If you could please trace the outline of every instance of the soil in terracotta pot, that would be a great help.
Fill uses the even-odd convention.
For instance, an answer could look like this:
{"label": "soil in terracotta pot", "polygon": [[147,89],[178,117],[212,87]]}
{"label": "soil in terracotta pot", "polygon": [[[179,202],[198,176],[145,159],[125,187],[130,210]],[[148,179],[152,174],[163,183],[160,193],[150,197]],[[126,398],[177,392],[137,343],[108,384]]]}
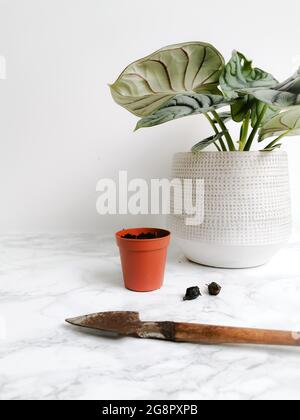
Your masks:
{"label": "soil in terracotta pot", "polygon": [[144,240],[155,239],[159,238],[159,237],[158,233],[153,233],[150,232],[146,233],[142,233],[138,235],[127,234],[121,237],[124,239]]}

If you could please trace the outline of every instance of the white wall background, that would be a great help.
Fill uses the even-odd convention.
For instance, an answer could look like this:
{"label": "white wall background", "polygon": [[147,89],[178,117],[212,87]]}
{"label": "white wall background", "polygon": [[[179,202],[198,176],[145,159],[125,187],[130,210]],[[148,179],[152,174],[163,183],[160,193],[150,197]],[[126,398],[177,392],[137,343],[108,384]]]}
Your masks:
{"label": "white wall background", "polygon": [[[97,180],[103,177],[116,177],[120,169],[127,169],[131,177],[168,177],[172,153],[185,150],[210,132],[208,126],[200,117],[188,118],[164,126],[133,133],[136,118],[113,103],[107,85],[115,79],[127,64],[165,45],[186,41],[197,40],[213,43],[228,59],[232,49],[236,48],[255,59],[255,63],[281,79],[287,77],[300,62],[300,3],[294,0],[286,0],[282,3],[258,0],[247,3],[236,0],[219,1],[179,0],[152,0],[148,2],[137,0],[0,0],[0,55],[5,56],[7,65],[7,80],[0,80],[0,190],[1,194],[0,232],[34,232],[99,231],[140,223],[149,224],[162,222],[149,217],[137,220],[115,217],[100,217],[95,210]],[[300,228],[300,138],[287,140],[290,153],[295,225]]]}

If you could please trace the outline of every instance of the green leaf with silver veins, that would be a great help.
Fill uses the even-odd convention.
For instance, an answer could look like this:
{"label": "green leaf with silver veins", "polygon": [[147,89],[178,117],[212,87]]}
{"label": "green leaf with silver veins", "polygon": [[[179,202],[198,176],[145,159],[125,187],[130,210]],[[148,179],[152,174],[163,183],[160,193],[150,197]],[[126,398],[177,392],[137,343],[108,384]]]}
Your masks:
{"label": "green leaf with silver veins", "polygon": [[150,115],[164,104],[179,94],[192,93],[201,94],[199,93],[221,94],[218,88],[219,82],[219,78],[224,66],[224,58],[212,45],[200,42],[191,42],[170,46],[162,49],[147,57],[137,61],[127,67],[122,73],[114,84],[110,86],[112,95],[115,101],[120,105],[135,115],[140,117],[144,117]]}
{"label": "green leaf with silver veins", "polygon": [[279,82],[270,74],[258,68],[253,68],[252,61],[248,60],[241,52],[233,51],[232,57],[228,64],[225,66],[220,78],[220,86],[226,97],[231,99],[235,99],[239,97],[239,93],[247,89],[262,88],[268,88],[275,87]]}
{"label": "green leaf with silver veins", "polygon": [[300,135],[300,105],[289,110],[284,111],[279,114],[266,123],[262,128],[260,132],[259,139],[260,142],[270,137],[277,136],[277,137],[281,136],[285,134],[288,136]]}
{"label": "green leaf with silver veins", "polygon": [[[224,69],[220,79],[220,85],[226,97],[231,98],[235,98],[234,102],[231,106],[232,117],[234,121],[240,123],[250,114],[252,127],[254,127],[257,121],[264,104],[247,93],[249,90],[256,89],[273,87],[277,85],[278,81],[270,74],[258,68],[253,68],[252,61],[248,60],[244,55],[236,51],[234,51],[231,59]],[[273,109],[269,108],[265,115],[264,121],[266,121],[276,114]]]}
{"label": "green leaf with silver veins", "polygon": [[282,144],[276,144],[274,145],[270,145],[261,151],[264,152],[271,152],[281,148],[282,146]]}
{"label": "green leaf with silver veins", "polygon": [[206,148],[210,145],[221,139],[224,135],[224,133],[223,132],[216,135],[210,137],[198,143],[194,146],[193,147],[191,151],[194,153],[196,153],[200,152]]}
{"label": "green leaf with silver veins", "polygon": [[[265,104],[262,102],[255,99],[252,99],[251,118],[251,123],[253,127],[255,126],[264,108]],[[276,116],[279,112],[279,110],[275,107],[269,106],[266,111],[262,120],[261,125],[262,125],[266,124],[269,120]]]}
{"label": "green leaf with silver veins", "polygon": [[177,95],[168,101],[161,107],[152,114],[141,119],[136,126],[136,130],[143,128],[156,126],[164,123],[184,117],[208,112],[228,105],[224,97],[219,95],[186,93],[188,94]]}
{"label": "green leaf with silver veins", "polygon": [[243,93],[251,95],[260,101],[270,106],[275,107],[278,109],[283,109],[289,107],[300,105],[300,67],[299,70],[291,77],[281,84],[277,84],[274,88],[270,89],[245,89]]}
{"label": "green leaf with silver veins", "polygon": [[[245,95],[247,96],[237,98],[231,106],[231,111],[233,120],[238,123],[243,122],[250,112],[251,124],[253,128],[255,126],[266,104],[254,98],[249,95]],[[277,108],[269,106],[266,111],[261,124],[265,123],[280,112]]]}

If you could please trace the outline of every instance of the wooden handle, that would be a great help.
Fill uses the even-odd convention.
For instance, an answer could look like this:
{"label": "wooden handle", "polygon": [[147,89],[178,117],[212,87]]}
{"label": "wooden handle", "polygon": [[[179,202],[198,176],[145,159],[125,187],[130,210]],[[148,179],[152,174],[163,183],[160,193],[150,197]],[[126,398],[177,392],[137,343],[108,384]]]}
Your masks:
{"label": "wooden handle", "polygon": [[175,341],[180,342],[186,342],[208,344],[244,344],[267,345],[294,346],[300,346],[300,333],[283,331],[267,330],[251,329],[227,327],[214,326],[183,323],[175,323]]}

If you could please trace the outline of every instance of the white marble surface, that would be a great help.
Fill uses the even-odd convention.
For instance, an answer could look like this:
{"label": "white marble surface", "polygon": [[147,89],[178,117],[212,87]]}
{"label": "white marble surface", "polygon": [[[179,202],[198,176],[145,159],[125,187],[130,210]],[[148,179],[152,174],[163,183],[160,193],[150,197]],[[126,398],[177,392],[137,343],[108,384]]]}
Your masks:
{"label": "white marble surface", "polygon": [[[277,256],[272,263],[264,267],[250,270],[221,270],[201,267],[186,261],[175,247],[171,249],[164,288],[160,291],[148,294],[136,294],[123,289],[118,252],[111,238],[83,236],[55,237],[49,236],[8,236],[0,239],[0,399],[248,399],[300,399],[300,348],[225,347],[180,344],[124,338],[107,338],[81,333],[64,323],[64,318],[93,312],[115,310],[139,310],[145,320],[173,320],[255,327],[300,330],[300,243],[294,242]],[[223,292],[217,299],[205,295],[195,302],[182,302],[182,295],[187,287],[196,285],[203,286],[212,281],[216,281],[223,285]]]}

